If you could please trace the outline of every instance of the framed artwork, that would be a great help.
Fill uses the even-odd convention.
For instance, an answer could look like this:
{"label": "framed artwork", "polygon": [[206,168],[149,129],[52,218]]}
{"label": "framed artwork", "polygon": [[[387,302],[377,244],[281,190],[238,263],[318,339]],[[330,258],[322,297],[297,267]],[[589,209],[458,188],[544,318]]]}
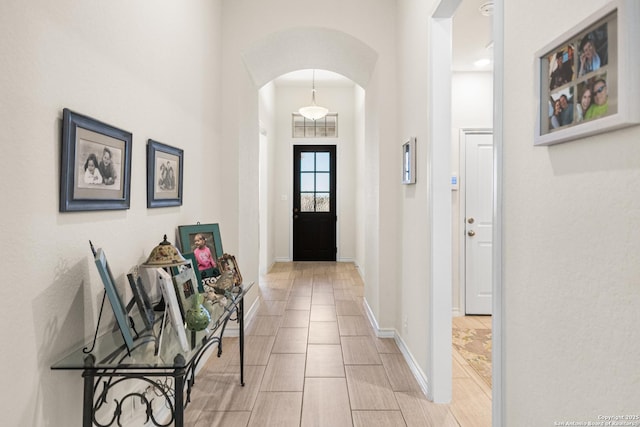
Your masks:
{"label": "framed artwork", "polygon": [[172,328],[179,343],[183,351],[188,352],[190,349],[186,334],[185,325],[181,315],[178,301],[171,276],[168,272],[161,268],[157,268],[156,270],[165,302],[165,310],[169,316]]}
{"label": "framed artwork", "polygon": [[402,145],[402,184],[415,184],[416,180],[415,168],[416,158],[416,138],[412,137]]}
{"label": "framed artwork", "polygon": [[237,286],[241,286],[243,282],[242,276],[239,269],[235,256],[228,254],[223,254],[223,256],[219,258],[220,270],[221,272],[228,271],[233,271],[234,285]]}
{"label": "framed artwork", "polygon": [[155,313],[152,304],[139,276],[129,273],[127,276],[133,295],[135,303],[138,309],[146,329],[152,330],[155,319]]}
{"label": "framed artwork", "polygon": [[[179,242],[181,251],[185,253],[190,252],[195,252],[197,256],[196,249],[201,249],[208,248],[214,260],[222,256],[224,252],[222,246],[219,224],[202,224],[198,223],[194,225],[182,225],[178,226]],[[196,267],[201,268],[200,261],[196,260]]]}
{"label": "framed artwork", "polygon": [[128,209],[130,205],[130,188],[132,137],[131,133],[66,109],[63,110],[60,191],[60,212]]}
{"label": "framed artwork", "polygon": [[149,139],[147,146],[147,208],[178,206],[182,205],[183,175],[183,150]]}
{"label": "framed artwork", "polygon": [[640,82],[637,77],[639,71],[640,61],[636,48],[639,37],[640,7],[635,0],[614,0],[554,40],[536,53],[536,75],[538,107],[534,141],[534,145],[549,145],[581,138],[640,123],[640,99],[637,95],[640,90]]}
{"label": "framed artwork", "polygon": [[197,268],[197,261],[193,252],[189,252],[182,254],[184,258],[188,260],[192,264],[187,268],[192,268],[196,279],[197,289],[199,293],[204,293],[204,289],[202,279],[209,276],[204,275],[205,277],[201,273]]}
{"label": "framed artwork", "polygon": [[183,271],[172,277],[173,283],[177,298],[180,311],[183,321],[186,321],[186,313],[191,308],[192,304],[191,296],[197,293],[197,280],[193,268],[185,268]]}
{"label": "framed artwork", "polygon": [[128,321],[127,313],[121,297],[117,291],[114,279],[104,252],[100,247],[95,253],[94,260],[103,283],[106,293],[115,316],[116,321],[128,351],[131,351],[133,347],[133,336]]}

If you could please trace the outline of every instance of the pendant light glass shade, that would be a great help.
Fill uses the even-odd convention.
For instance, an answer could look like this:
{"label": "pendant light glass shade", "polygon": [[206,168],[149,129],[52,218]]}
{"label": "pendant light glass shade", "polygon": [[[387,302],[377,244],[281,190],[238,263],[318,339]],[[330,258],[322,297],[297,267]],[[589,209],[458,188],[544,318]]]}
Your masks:
{"label": "pendant light glass shade", "polygon": [[305,107],[299,108],[299,113],[304,117],[311,120],[315,120],[320,119],[326,116],[328,112],[327,108],[316,105],[315,94],[316,93],[315,86],[315,70],[313,71],[312,92],[312,100],[311,105]]}

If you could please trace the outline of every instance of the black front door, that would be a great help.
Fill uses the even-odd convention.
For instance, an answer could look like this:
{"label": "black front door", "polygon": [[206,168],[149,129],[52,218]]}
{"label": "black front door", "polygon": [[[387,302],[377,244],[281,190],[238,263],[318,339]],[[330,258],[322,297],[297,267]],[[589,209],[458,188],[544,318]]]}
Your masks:
{"label": "black front door", "polygon": [[335,261],[337,249],[336,244],[336,146],[325,146],[295,145],[294,150],[294,181],[293,234],[293,261]]}

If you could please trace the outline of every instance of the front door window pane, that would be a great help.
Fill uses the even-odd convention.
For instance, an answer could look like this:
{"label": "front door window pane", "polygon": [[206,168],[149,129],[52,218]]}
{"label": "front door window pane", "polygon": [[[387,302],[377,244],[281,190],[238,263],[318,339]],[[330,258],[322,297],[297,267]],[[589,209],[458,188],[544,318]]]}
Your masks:
{"label": "front door window pane", "polygon": [[318,171],[323,171],[327,172],[330,171],[330,153],[324,152],[320,152],[316,153],[316,166],[315,170]]}
{"label": "front door window pane", "polygon": [[330,190],[330,174],[326,172],[319,172],[317,173],[316,174],[316,186],[315,191],[322,192],[329,192]]}
{"label": "front door window pane", "polygon": [[329,212],[330,210],[330,202],[329,193],[316,193],[316,212]]}
{"label": "front door window pane", "polygon": [[315,210],[315,200],[314,193],[304,193],[302,194],[301,195],[301,212],[314,212]]}
{"label": "front door window pane", "polygon": [[314,174],[309,172],[302,172],[300,178],[300,188],[301,192],[311,192],[315,191],[314,178]]}
{"label": "front door window pane", "polygon": [[303,152],[302,154],[301,152],[300,169],[302,171],[308,172],[316,170],[315,169],[315,153],[311,152]]}

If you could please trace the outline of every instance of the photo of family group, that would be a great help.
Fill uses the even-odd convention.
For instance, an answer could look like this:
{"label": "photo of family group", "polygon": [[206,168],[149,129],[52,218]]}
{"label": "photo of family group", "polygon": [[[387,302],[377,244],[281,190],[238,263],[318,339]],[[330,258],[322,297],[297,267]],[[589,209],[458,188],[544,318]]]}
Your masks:
{"label": "photo of family group", "polygon": [[156,176],[159,177],[157,184],[157,192],[174,192],[176,189],[176,171],[178,167],[178,163],[177,160],[162,159],[158,157],[156,160]]}
{"label": "photo of family group", "polygon": [[617,113],[617,83],[615,79],[617,67],[617,52],[614,41],[617,15],[613,13],[603,18],[549,52],[541,58],[541,67],[543,71],[541,77],[541,107],[540,134],[544,135],[560,129],[572,127],[613,114]]}
{"label": "photo of family group", "polygon": [[178,206],[182,204],[182,191],[183,163],[184,153],[182,149],[170,146],[154,140],[149,139],[147,146],[147,206],[151,208],[174,206]]}

